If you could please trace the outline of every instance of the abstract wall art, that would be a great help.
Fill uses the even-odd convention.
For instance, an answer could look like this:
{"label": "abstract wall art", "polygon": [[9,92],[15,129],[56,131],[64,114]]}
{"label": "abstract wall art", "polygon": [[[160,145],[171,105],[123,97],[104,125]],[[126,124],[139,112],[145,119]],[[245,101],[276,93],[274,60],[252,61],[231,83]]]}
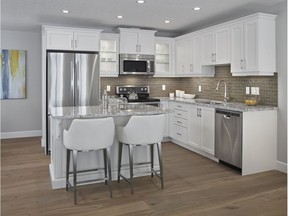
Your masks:
{"label": "abstract wall art", "polygon": [[1,69],[0,74],[1,72],[0,87],[1,87],[0,92],[0,99],[17,99],[26,98],[26,51],[22,50],[2,50],[1,56]]}

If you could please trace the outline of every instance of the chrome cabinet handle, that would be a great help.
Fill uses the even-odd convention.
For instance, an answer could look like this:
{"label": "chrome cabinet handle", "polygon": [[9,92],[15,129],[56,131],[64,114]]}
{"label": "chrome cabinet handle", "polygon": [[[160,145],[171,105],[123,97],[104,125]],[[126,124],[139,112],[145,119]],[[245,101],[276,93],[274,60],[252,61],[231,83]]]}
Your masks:
{"label": "chrome cabinet handle", "polygon": [[177,121],[177,123],[182,124],[182,122],[181,121]]}
{"label": "chrome cabinet handle", "polygon": [[178,133],[176,134],[182,136],[182,134],[180,133]]}
{"label": "chrome cabinet handle", "polygon": [[240,62],[240,68],[243,69],[243,59],[241,59]]}
{"label": "chrome cabinet handle", "polygon": [[229,120],[230,119],[230,115],[223,115],[224,118]]}

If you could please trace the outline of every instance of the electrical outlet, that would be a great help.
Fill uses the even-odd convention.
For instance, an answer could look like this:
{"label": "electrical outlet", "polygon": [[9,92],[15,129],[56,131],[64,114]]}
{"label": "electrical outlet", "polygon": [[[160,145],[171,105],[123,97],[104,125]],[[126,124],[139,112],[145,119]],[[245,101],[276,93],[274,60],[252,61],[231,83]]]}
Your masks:
{"label": "electrical outlet", "polygon": [[165,91],[166,89],[166,85],[162,85],[162,90]]}
{"label": "electrical outlet", "polygon": [[110,85],[107,85],[106,89],[108,93],[109,91],[110,93],[111,88]]}
{"label": "electrical outlet", "polygon": [[255,91],[256,95],[259,95],[260,93],[260,88],[259,87],[255,87],[255,89],[256,93]]}
{"label": "electrical outlet", "polygon": [[201,85],[199,85],[198,88],[198,92],[201,92],[202,90]]}
{"label": "electrical outlet", "polygon": [[250,94],[250,87],[246,87],[246,93],[247,95]]}
{"label": "electrical outlet", "polygon": [[251,87],[251,93],[252,95],[256,95],[256,87]]}

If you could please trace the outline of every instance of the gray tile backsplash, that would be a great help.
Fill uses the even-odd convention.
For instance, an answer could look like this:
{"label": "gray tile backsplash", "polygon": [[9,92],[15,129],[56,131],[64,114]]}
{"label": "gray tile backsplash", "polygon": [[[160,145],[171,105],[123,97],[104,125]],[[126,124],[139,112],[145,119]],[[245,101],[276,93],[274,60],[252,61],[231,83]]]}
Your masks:
{"label": "gray tile backsplash", "polygon": [[[245,93],[246,87],[260,87],[260,95],[258,98],[258,104],[277,106],[277,73],[273,76],[259,76],[237,77],[233,77],[230,71],[230,66],[217,66],[215,70],[216,72],[214,77],[204,77],[182,78],[161,78],[141,76],[123,76],[112,78],[105,77],[101,78],[101,93],[107,85],[111,85],[111,90],[110,95],[115,94],[115,87],[118,85],[150,85],[150,97],[167,97],[170,92],[175,92],[176,89],[183,90],[187,93],[196,94],[198,98],[204,98],[216,100],[223,100],[224,92],[224,85],[220,83],[219,91],[216,91],[216,86],[218,81],[223,80],[227,83],[227,93],[230,101],[237,102],[242,102],[249,97]],[[198,93],[198,87],[200,84],[202,88],[202,92]],[[166,90],[162,92],[162,85],[166,85]]]}

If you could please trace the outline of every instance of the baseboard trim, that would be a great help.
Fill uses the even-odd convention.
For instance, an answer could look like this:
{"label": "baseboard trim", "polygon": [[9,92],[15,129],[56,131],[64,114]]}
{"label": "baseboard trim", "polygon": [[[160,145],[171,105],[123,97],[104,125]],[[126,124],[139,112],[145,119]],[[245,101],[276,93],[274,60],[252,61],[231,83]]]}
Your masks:
{"label": "baseboard trim", "polygon": [[278,170],[279,171],[287,174],[287,163],[285,163],[280,161],[276,161],[276,170]]}
{"label": "baseboard trim", "polygon": [[1,133],[1,139],[5,139],[18,138],[31,137],[35,137],[42,136],[42,131],[40,130],[36,130],[34,131],[25,131],[11,132],[7,132]]}

